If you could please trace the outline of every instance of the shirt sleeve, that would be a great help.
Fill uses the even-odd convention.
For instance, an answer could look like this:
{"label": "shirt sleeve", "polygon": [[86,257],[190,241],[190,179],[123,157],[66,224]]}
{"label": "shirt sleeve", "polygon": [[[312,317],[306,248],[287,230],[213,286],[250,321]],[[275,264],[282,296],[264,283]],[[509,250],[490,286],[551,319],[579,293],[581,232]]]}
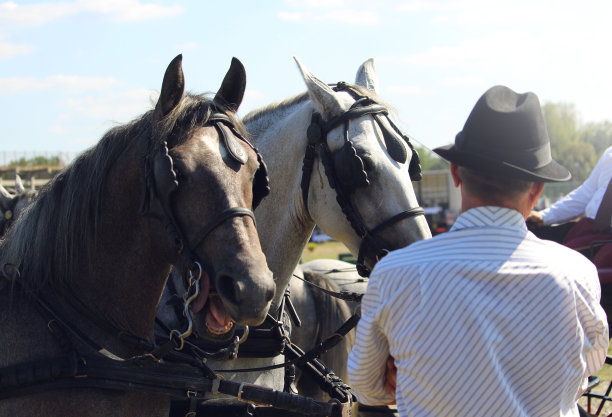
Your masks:
{"label": "shirt sleeve", "polygon": [[381,329],[379,321],[382,311],[385,307],[380,297],[377,277],[373,273],[370,279],[366,293],[361,301],[361,318],[357,326],[355,344],[349,356],[348,363],[349,381],[360,403],[368,405],[382,405],[390,403],[396,399],[384,390],[384,381],[387,357],[389,356],[389,344]]}
{"label": "shirt sleeve", "polygon": [[547,209],[541,210],[544,225],[565,222],[575,218],[584,214],[586,206],[590,202],[598,188],[599,178],[603,170],[602,165],[610,163],[610,149],[607,149],[602,156],[587,179],[584,183]]}
{"label": "shirt sleeve", "polygon": [[[589,376],[594,374],[601,369],[605,361],[609,344],[609,333],[607,317],[605,312],[600,304],[600,295],[601,293],[599,281],[595,267],[592,264],[589,273],[585,279],[578,282],[577,312],[585,333],[585,343],[583,349],[583,354],[586,361],[585,379]],[[582,388],[587,388],[585,383]]]}

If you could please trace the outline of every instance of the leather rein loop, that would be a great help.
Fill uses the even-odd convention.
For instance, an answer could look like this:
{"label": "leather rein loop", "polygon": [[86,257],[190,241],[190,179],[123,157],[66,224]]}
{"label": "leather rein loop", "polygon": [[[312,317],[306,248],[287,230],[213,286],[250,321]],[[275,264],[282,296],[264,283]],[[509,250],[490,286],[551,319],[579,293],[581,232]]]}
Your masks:
{"label": "leather rein loop", "polygon": [[334,87],[335,91],[345,91],[352,95],[356,100],[346,112],[325,122],[319,112],[313,112],[311,123],[307,131],[308,142],[305,153],[302,169],[301,191],[305,209],[308,213],[308,197],[310,180],[314,166],[314,161],[317,156],[321,159],[330,187],[336,190],[336,199],[352,228],[362,240],[359,250],[357,262],[357,270],[360,276],[368,277],[372,271],[365,263],[365,257],[370,253],[374,253],[373,257],[378,260],[385,256],[389,251],[385,246],[384,240],[377,236],[380,231],[408,218],[425,215],[424,209],[420,207],[415,207],[397,214],[379,224],[372,229],[368,229],[361,215],[350,197],[356,190],[342,185],[338,177],[334,166],[333,155],[328,146],[327,137],[330,131],[343,124],[345,130],[344,134],[345,142],[351,144],[348,134],[348,125],[351,120],[370,114],[374,116],[374,120],[382,129],[382,125],[378,115],[384,115],[392,128],[407,144],[416,158],[415,174],[420,180],[420,167],[417,154],[407,136],[403,135],[388,117],[388,112],[387,108],[375,102],[372,98],[361,95],[355,88],[346,83],[340,82]]}

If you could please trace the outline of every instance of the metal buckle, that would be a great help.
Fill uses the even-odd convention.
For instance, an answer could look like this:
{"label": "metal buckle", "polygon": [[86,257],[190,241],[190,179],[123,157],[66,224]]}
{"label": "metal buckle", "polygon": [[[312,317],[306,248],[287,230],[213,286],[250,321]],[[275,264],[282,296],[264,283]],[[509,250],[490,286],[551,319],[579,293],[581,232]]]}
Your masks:
{"label": "metal buckle", "polygon": [[263,407],[270,407],[273,405],[258,402],[242,398],[244,387],[249,386],[255,388],[268,390],[273,391],[271,388],[269,388],[252,384],[246,383],[245,384],[244,382],[240,384],[237,396],[238,401],[239,401]]}

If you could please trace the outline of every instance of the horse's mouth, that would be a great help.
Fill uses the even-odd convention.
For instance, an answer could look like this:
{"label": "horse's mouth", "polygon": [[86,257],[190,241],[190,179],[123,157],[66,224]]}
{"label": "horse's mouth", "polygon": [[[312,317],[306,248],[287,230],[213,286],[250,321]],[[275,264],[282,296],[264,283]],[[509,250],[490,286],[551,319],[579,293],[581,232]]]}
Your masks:
{"label": "horse's mouth", "polygon": [[214,335],[222,335],[228,333],[233,328],[233,321],[230,315],[226,309],[221,298],[212,285],[208,276],[206,274],[201,282],[200,293],[190,305],[191,311],[195,314],[199,314],[205,311],[205,323],[208,331]]}

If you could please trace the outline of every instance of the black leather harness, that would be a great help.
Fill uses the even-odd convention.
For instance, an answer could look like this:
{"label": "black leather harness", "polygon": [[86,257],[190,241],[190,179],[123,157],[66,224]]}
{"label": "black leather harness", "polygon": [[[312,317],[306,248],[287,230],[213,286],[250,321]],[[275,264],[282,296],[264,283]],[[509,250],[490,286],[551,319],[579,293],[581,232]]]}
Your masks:
{"label": "black leather harness", "polygon": [[[241,401],[310,415],[339,417],[348,415],[351,400],[342,393],[347,402],[342,403],[338,400],[326,403],[260,386],[225,381],[205,364],[205,359],[219,353],[207,354],[200,349],[184,349],[191,327],[182,333],[171,330],[167,341],[161,345],[155,345],[129,334],[119,334],[119,338],[141,353],[126,359],[117,356],[96,343],[53,309],[41,296],[33,294],[35,302],[52,333],[65,354],[54,358],[27,362],[0,368],[0,400],[58,389],[79,388],[98,388],[123,391],[137,391],[188,399],[189,405],[186,415],[195,415],[197,404],[208,393],[222,393],[235,396]],[[158,218],[166,227],[172,237],[177,251],[181,256],[183,265],[191,275],[187,293],[193,291],[193,273],[200,265],[193,251],[211,231],[227,219],[237,216],[255,217],[250,209],[237,207],[225,210],[208,223],[189,241],[172,212],[171,197],[179,186],[166,141],[159,150],[145,161],[145,182],[140,213]],[[226,115],[216,114],[211,118],[232,156],[241,161],[240,149],[232,145],[227,129],[234,129]],[[260,165],[255,177],[254,206],[269,192],[267,173],[260,155],[249,141],[239,136],[257,152]],[[20,287],[19,270],[15,265],[5,264],[0,271],[3,277],[16,286]],[[76,344],[88,347],[86,353],[76,348]],[[276,326],[280,331],[282,340],[288,339],[282,335],[282,326]]]}

